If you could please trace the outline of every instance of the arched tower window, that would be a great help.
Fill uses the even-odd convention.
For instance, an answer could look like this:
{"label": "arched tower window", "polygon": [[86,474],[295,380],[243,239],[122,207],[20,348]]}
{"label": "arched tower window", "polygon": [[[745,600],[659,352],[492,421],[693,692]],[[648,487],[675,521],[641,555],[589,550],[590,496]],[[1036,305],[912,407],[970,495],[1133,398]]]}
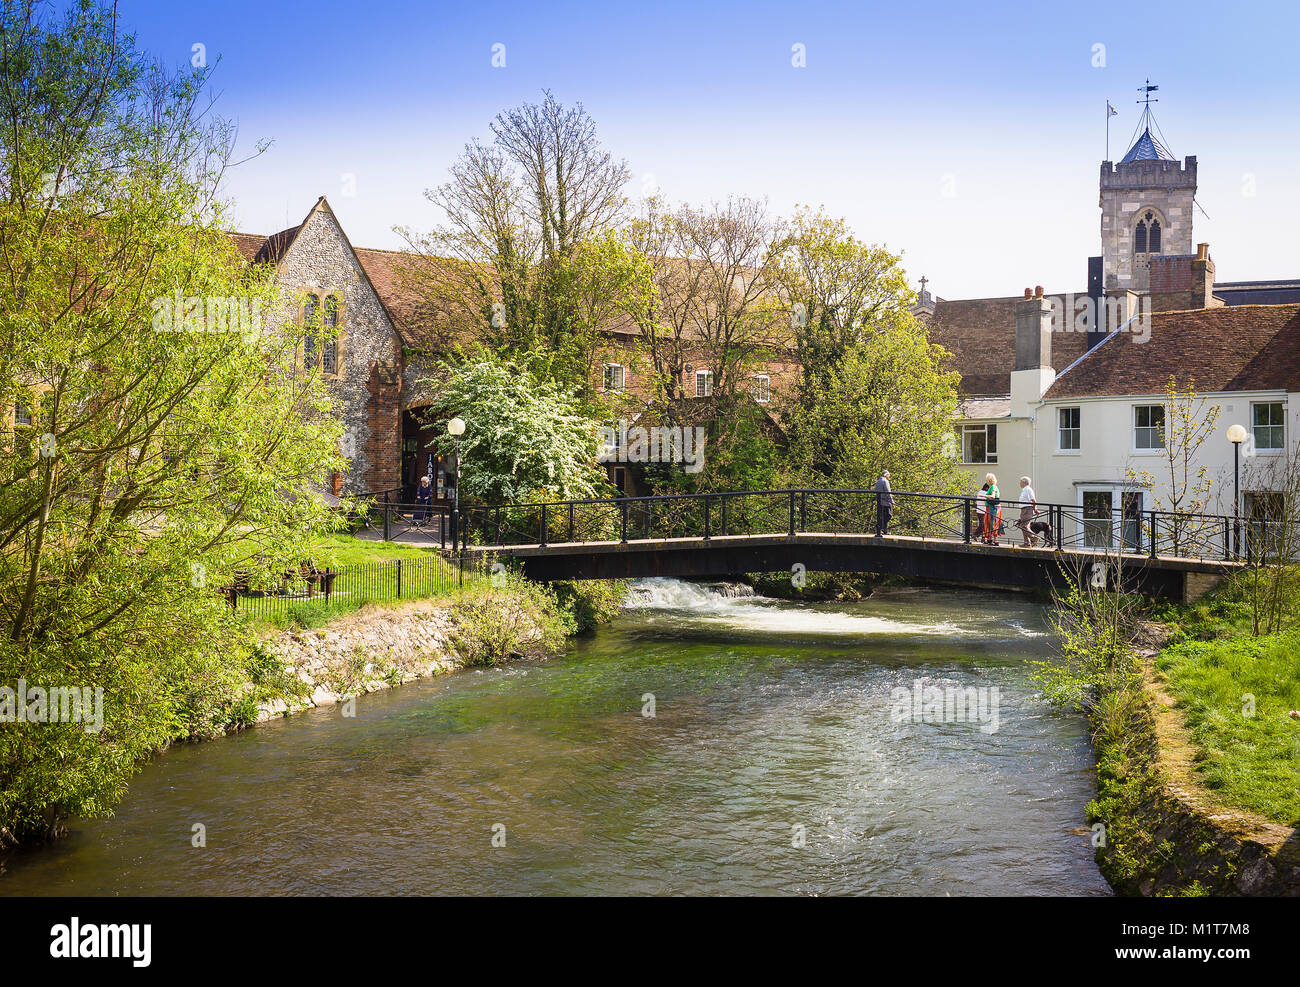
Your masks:
{"label": "arched tower window", "polygon": [[1134,232],[1134,254],[1161,253],[1161,228],[1159,220],[1153,210],[1147,210],[1136,225]]}

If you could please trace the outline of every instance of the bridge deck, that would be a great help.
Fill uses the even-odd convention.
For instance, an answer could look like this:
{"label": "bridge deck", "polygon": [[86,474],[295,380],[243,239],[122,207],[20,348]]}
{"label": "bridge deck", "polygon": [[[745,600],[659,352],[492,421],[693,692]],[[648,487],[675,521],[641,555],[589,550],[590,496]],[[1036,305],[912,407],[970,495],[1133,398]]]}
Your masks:
{"label": "bridge deck", "polygon": [[799,564],[807,571],[874,572],[977,585],[1048,587],[1093,573],[1095,564],[1103,565],[1109,583],[1171,599],[1186,599],[1203,591],[1228,572],[1245,566],[1242,562],[1114,553],[1075,548],[1024,548],[1013,545],[990,546],[978,543],[903,535],[876,537],[860,534],[803,533],[635,539],[617,541],[530,543],[466,549],[470,555],[496,555],[517,559],[529,577],[544,580],[645,577],[718,578],[750,572],[792,571]]}

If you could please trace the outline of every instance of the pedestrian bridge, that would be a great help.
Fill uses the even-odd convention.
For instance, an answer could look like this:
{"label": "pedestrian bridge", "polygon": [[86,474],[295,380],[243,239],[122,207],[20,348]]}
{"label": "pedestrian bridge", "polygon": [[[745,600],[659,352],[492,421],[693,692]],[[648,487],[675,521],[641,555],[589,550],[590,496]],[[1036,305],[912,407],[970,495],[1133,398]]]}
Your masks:
{"label": "pedestrian bridge", "polygon": [[876,538],[877,494],[867,489],[785,489],[556,502],[497,507],[471,506],[436,526],[438,540],[449,549],[463,548],[468,557],[515,559],[527,576],[540,581],[647,577],[720,578],[751,572],[869,572],[984,587],[1043,588],[1078,580],[1174,600],[1194,599],[1229,572],[1248,564],[1251,539],[1233,518],[1219,515],[1146,511],[1123,515],[1087,513],[1079,505],[1039,504],[1035,520],[1050,525],[1051,547],[1021,548],[1020,504],[1002,504],[1000,545],[984,544],[976,498],[897,491],[888,536]]}

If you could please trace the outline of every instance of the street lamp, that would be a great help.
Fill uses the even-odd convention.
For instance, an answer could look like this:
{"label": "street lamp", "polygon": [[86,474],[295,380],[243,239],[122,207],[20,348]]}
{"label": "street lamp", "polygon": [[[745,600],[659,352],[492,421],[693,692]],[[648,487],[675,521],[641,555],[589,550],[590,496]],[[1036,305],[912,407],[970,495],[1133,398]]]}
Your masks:
{"label": "street lamp", "polygon": [[1246,428],[1239,424],[1233,424],[1227,430],[1227,436],[1234,448],[1234,525],[1233,544],[1234,557],[1239,557],[1240,551],[1239,505],[1240,500],[1239,491],[1239,463],[1241,443],[1246,440],[1248,434]]}
{"label": "street lamp", "polygon": [[447,432],[453,438],[454,452],[456,463],[454,495],[452,518],[452,550],[457,552],[460,529],[459,504],[459,493],[461,472],[458,441],[460,436],[465,432],[465,422],[457,416],[447,422]]}

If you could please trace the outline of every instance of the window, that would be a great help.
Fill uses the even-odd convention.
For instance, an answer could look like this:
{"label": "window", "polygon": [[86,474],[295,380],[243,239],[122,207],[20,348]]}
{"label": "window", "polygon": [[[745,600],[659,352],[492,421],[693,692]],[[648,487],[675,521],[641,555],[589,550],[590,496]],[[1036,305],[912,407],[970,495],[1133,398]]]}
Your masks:
{"label": "window", "polygon": [[1110,548],[1112,543],[1113,527],[1112,516],[1113,494],[1107,490],[1084,490],[1082,494],[1082,523],[1084,547],[1089,548]]}
{"label": "window", "polygon": [[20,401],[15,404],[14,413],[14,425],[32,426],[32,414],[30,408]]}
{"label": "window", "polygon": [[755,401],[759,403],[768,403],[770,400],[770,376],[759,374],[753,376],[753,396]]}
{"label": "window", "polygon": [[1165,418],[1163,405],[1134,406],[1134,448],[1139,451],[1164,449],[1163,429]]}
{"label": "window", "polygon": [[1252,403],[1252,420],[1254,444],[1256,451],[1281,451],[1284,447],[1284,405],[1280,402]]}
{"label": "window", "polygon": [[959,430],[963,463],[972,464],[997,463],[997,424],[981,425],[965,425]]}
{"label": "window", "polygon": [[337,330],[339,318],[339,306],[337,298],[330,294],[324,299],[323,312],[323,329],[321,343],[321,355],[322,371],[327,374],[337,374],[337,363],[338,347]]}
{"label": "window", "polygon": [[1246,525],[1243,535],[1247,539],[1250,556],[1258,558],[1278,554],[1286,549],[1286,494],[1280,491],[1253,491],[1244,493]]}
{"label": "window", "polygon": [[1148,210],[1136,225],[1134,233],[1134,252],[1138,254],[1151,253],[1161,253],[1161,229],[1159,220],[1152,210]]}
{"label": "window", "polygon": [[1080,447],[1080,425],[1081,417],[1079,407],[1058,409],[1058,421],[1059,425],[1058,438],[1058,450],[1064,452],[1078,451]]}
{"label": "window", "polygon": [[624,390],[625,382],[625,368],[621,365],[614,363],[604,365],[604,390],[608,392],[620,392]]}
{"label": "window", "polygon": [[308,294],[304,302],[303,311],[303,322],[309,327],[304,340],[303,357],[304,368],[310,368],[315,364],[316,348],[315,330],[311,323],[315,321],[320,302],[319,297],[315,294]]}
{"label": "window", "polygon": [[711,396],[712,390],[712,372],[707,370],[701,370],[696,372],[695,376],[696,386],[695,393],[697,397]]}

